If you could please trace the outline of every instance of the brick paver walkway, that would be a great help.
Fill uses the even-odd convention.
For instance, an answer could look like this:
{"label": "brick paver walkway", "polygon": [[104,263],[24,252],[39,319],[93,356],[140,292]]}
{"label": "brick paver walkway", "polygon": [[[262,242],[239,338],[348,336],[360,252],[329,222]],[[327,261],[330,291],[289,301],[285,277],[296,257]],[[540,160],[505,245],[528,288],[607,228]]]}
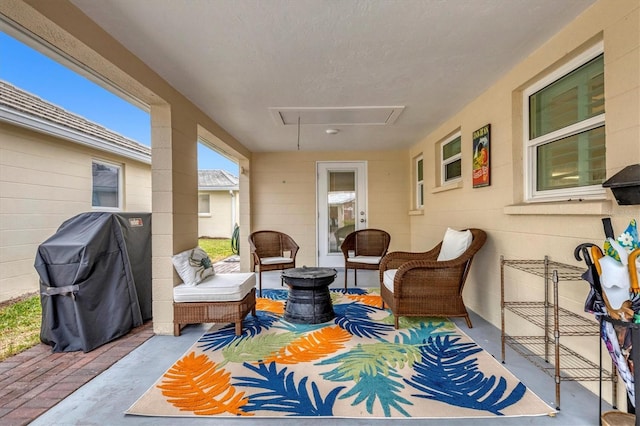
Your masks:
{"label": "brick paver walkway", "polygon": [[153,335],[152,321],[145,324],[132,330],[129,334],[87,353],[79,352],[71,352],[53,353],[51,347],[41,343],[0,363],[0,425],[26,425],[112,365],[148,339]]}
{"label": "brick paver walkway", "polygon": [[[132,330],[126,335],[87,353],[79,352],[71,352],[53,353],[49,345],[40,344],[12,357],[0,362],[0,426],[26,425],[108,368],[154,335],[152,321]],[[216,273],[239,272],[239,261],[222,261],[214,265]]]}

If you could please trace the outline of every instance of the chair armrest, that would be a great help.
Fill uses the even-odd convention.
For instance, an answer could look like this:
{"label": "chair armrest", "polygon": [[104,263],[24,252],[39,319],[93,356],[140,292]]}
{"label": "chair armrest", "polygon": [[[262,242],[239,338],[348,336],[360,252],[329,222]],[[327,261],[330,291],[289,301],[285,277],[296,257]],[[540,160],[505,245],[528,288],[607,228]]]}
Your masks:
{"label": "chair armrest", "polygon": [[409,252],[397,251],[386,254],[382,259],[380,265],[380,269],[381,271],[389,269],[398,269],[403,264],[410,261],[424,260],[427,261],[435,261],[439,252],[439,247],[438,247],[426,252]]}
{"label": "chair armrest", "polygon": [[458,258],[450,261],[437,261],[415,260],[406,262],[399,267],[394,278],[394,293],[401,297],[405,294],[415,295],[420,294],[427,298],[434,291],[438,293],[456,293],[462,290],[461,285],[464,281],[465,270],[467,266],[468,259],[462,259]]}

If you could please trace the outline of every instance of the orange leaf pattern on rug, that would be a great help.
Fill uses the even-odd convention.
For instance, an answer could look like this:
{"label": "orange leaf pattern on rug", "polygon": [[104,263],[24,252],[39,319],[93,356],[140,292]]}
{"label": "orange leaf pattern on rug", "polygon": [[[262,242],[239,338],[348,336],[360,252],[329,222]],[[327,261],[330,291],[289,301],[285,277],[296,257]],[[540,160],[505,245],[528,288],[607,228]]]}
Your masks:
{"label": "orange leaf pattern on rug", "polygon": [[296,364],[302,362],[310,362],[324,357],[346,347],[343,343],[348,341],[353,337],[348,331],[336,326],[322,328],[321,329],[295,340],[285,347],[281,349],[275,354],[264,360],[264,363],[276,362],[280,364]]}
{"label": "orange leaf pattern on rug", "polygon": [[368,294],[348,294],[347,297],[348,299],[362,303],[369,306],[373,306],[378,308],[381,306],[382,302],[381,296],[378,294],[366,293]]}
{"label": "orange leaf pattern on rug", "polygon": [[283,301],[267,299],[265,298],[257,298],[256,303],[256,309],[258,310],[267,311],[279,315],[284,315],[284,305]]}
{"label": "orange leaf pattern on rug", "polygon": [[171,404],[183,411],[189,411],[199,415],[213,415],[226,413],[251,417],[254,414],[245,412],[240,408],[248,403],[248,399],[244,392],[238,393],[230,383],[230,374],[224,370],[217,370],[217,366],[205,355],[196,356],[193,351],[179,361],[163,376],[164,378],[158,387]]}

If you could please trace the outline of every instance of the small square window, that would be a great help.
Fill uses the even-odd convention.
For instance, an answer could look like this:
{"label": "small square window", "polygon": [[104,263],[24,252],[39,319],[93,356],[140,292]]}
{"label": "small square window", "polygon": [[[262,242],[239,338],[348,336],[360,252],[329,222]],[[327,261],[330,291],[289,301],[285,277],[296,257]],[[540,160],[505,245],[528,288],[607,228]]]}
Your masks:
{"label": "small square window", "polygon": [[120,210],[122,207],[122,167],[118,165],[94,160],[92,163],[92,207],[96,209],[105,210]]}
{"label": "small square window", "polygon": [[208,194],[199,194],[198,211],[199,215],[210,215],[211,211],[210,210],[210,195]]}

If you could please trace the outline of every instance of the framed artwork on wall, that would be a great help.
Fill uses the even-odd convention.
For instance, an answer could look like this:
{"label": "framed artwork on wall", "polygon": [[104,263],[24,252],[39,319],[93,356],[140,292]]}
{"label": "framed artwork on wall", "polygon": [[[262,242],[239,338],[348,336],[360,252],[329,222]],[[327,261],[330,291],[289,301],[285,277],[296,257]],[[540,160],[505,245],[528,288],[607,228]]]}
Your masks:
{"label": "framed artwork on wall", "polygon": [[473,159],[472,180],[474,188],[488,186],[490,185],[490,124],[488,124],[473,132]]}

